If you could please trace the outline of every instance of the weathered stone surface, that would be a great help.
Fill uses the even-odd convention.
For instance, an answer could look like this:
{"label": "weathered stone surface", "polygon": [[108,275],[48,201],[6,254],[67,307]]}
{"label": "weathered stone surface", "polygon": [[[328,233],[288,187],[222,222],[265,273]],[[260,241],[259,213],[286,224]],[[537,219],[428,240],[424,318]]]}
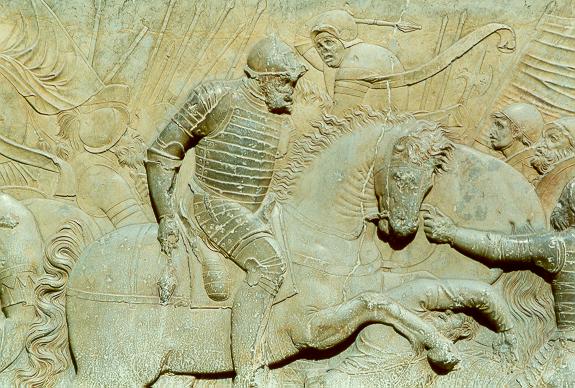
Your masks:
{"label": "weathered stone surface", "polygon": [[0,4],[0,76],[0,386],[67,387],[201,387],[205,386],[262,387],[568,387],[575,386],[575,233],[575,17],[571,1],[371,1],[161,0],[13,0]]}

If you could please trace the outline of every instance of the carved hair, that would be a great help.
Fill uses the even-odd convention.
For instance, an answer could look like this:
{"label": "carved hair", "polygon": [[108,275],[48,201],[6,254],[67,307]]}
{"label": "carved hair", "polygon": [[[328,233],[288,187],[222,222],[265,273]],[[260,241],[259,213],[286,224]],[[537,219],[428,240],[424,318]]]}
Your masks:
{"label": "carved hair", "polygon": [[44,274],[38,280],[38,284],[35,291],[36,316],[28,334],[26,342],[26,347],[29,354],[28,364],[17,372],[18,386],[29,386],[34,387],[55,386],[57,375],[72,367],[72,362],[69,349],[65,308],[66,286],[69,274],[86,244],[92,240],[91,236],[87,236],[79,222],[72,220],[67,222],[51,237],[45,249]]}
{"label": "carved hair", "polygon": [[447,138],[448,130],[438,123],[421,120],[420,119],[414,129],[410,131],[408,135],[402,137],[396,142],[395,147],[401,147],[406,148],[409,162],[421,167],[428,162],[432,162],[436,173],[446,171],[447,165],[453,154],[454,144]]}
{"label": "carved hair", "polygon": [[81,142],[79,138],[79,130],[80,126],[78,109],[73,109],[68,111],[60,112],[57,116],[57,121],[59,129],[57,136],[56,154],[59,157],[66,160],[70,159],[73,155],[81,149]]}
{"label": "carved hair", "polygon": [[306,105],[318,105],[322,110],[330,106],[332,102],[329,96],[321,90],[317,84],[310,81],[306,79],[300,79],[296,85],[294,92],[294,102],[299,104]]}
{"label": "carved hair", "polygon": [[313,124],[317,131],[304,135],[295,142],[291,150],[287,163],[287,167],[275,174],[274,188],[277,192],[277,198],[282,201],[290,197],[293,192],[294,184],[301,173],[312,164],[319,154],[330,146],[344,135],[354,132],[371,125],[382,125],[386,127],[392,127],[413,119],[411,115],[377,111],[368,106],[359,106],[358,108],[348,113],[342,118],[324,112],[323,119]]}

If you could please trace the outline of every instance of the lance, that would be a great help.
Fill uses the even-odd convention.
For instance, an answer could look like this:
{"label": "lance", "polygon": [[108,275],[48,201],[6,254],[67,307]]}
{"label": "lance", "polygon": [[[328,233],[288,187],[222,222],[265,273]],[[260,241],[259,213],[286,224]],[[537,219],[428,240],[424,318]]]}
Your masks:
{"label": "lance", "polygon": [[372,25],[377,26],[392,27],[396,28],[400,31],[406,33],[421,30],[422,26],[410,21],[406,20],[400,20],[396,22],[392,22],[383,20],[373,19],[357,18],[353,18],[357,24]]}
{"label": "lance", "polygon": [[196,69],[197,65],[201,62],[208,48],[213,42],[216,35],[219,31],[229,13],[235,6],[235,0],[228,0],[223,10],[214,25],[214,27],[211,31],[211,33],[208,38],[204,40],[204,44],[200,49],[196,58],[195,62],[190,66],[189,71],[183,84],[180,90],[173,100],[178,100],[184,92],[188,90],[192,82],[191,78]]}

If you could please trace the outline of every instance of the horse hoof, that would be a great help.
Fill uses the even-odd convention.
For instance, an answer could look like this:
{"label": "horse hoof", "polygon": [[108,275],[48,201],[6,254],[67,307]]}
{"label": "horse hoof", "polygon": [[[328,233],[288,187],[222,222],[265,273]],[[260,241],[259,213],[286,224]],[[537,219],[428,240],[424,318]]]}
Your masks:
{"label": "horse hoof", "polygon": [[459,357],[458,353],[452,345],[444,344],[444,345],[435,347],[429,350],[427,354],[428,360],[431,366],[444,372],[448,372],[454,370],[460,362],[461,358]]}

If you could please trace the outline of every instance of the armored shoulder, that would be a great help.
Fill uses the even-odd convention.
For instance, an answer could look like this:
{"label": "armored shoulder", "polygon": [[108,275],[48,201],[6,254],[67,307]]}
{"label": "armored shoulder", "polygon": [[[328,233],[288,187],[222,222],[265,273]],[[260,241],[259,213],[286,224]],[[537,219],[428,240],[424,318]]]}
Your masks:
{"label": "armored shoulder", "polygon": [[235,81],[212,81],[201,84],[192,91],[179,111],[172,120],[185,132],[191,137],[202,137],[208,135],[212,129],[209,126],[203,125],[210,114],[218,112],[217,107],[225,100],[229,99],[232,92],[235,88]]}
{"label": "armored shoulder", "polygon": [[223,101],[229,99],[235,84],[229,81],[214,81],[199,85],[189,95],[185,102],[156,139],[155,143],[148,149],[148,156],[150,160],[161,160],[164,165],[177,166],[184,156],[187,150],[200,139],[214,130],[212,115],[218,116],[221,109],[217,109]]}

